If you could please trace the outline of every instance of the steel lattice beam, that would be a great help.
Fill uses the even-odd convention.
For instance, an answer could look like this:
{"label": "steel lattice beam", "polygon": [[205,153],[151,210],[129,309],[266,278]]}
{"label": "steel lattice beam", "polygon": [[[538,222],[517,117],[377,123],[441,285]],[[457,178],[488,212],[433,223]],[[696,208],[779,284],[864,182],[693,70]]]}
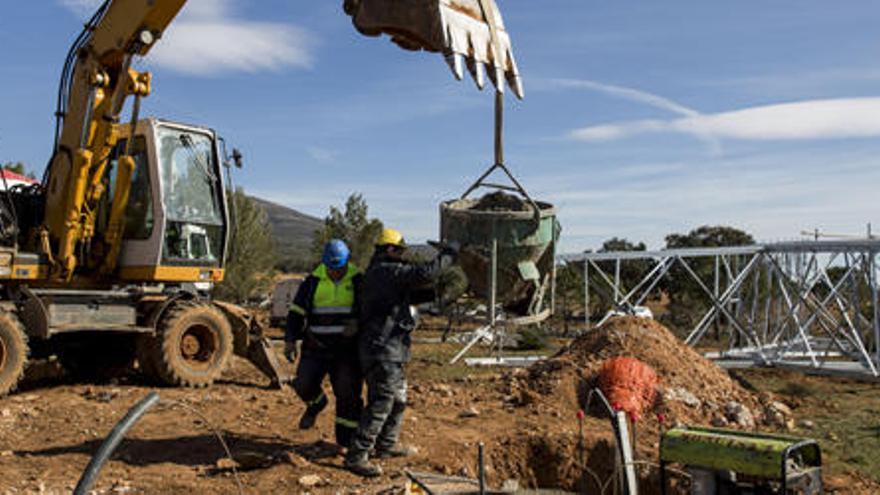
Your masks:
{"label": "steel lattice beam", "polygon": [[[601,293],[612,301],[613,310],[630,312],[645,301],[665,277],[684,277],[699,288],[709,308],[687,336],[686,343],[697,346],[713,324],[727,334],[726,350],[713,354],[719,358],[749,358],[760,364],[805,366],[814,369],[840,370],[850,368],[875,377],[880,376],[880,310],[878,306],[878,259],[880,240],[871,238],[862,240],[804,241],[733,247],[566,254],[557,258],[560,263],[583,263],[585,319],[587,328],[591,328],[590,299],[593,292]],[[631,290],[624,287],[620,274],[625,263],[650,260],[655,263]],[[701,259],[711,262],[714,267],[711,280],[706,280],[692,267]],[[598,262],[614,263],[614,276],[606,273]],[[600,326],[612,315],[609,311],[596,326]]]}

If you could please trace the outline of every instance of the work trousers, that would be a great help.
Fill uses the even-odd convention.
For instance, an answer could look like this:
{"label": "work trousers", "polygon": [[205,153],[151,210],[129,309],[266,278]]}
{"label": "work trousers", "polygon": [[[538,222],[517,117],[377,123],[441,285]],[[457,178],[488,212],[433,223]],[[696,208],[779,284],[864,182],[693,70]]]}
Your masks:
{"label": "work trousers", "polygon": [[367,398],[367,405],[361,418],[352,446],[349,451],[349,460],[356,461],[366,459],[370,450],[386,450],[395,446],[399,438],[406,402],[406,381],[403,363],[383,361],[373,362],[364,371],[368,389]]}
{"label": "work trousers", "polygon": [[338,356],[304,352],[300,359],[296,377],[292,384],[299,397],[308,405],[315,405],[325,396],[322,385],[325,376],[329,375],[330,382],[336,401],[335,435],[337,444],[346,448],[350,446],[359,423],[363,408],[362,397],[363,379],[355,353],[345,353]]}

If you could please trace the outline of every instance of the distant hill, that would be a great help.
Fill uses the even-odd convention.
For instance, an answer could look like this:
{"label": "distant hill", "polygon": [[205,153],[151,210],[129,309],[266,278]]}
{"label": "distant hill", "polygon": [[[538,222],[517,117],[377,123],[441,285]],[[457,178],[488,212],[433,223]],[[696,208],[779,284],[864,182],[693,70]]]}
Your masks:
{"label": "distant hill", "polygon": [[267,213],[278,248],[280,262],[290,269],[296,269],[290,263],[307,262],[311,251],[315,231],[323,226],[323,220],[300,212],[291,208],[258,198],[252,197]]}

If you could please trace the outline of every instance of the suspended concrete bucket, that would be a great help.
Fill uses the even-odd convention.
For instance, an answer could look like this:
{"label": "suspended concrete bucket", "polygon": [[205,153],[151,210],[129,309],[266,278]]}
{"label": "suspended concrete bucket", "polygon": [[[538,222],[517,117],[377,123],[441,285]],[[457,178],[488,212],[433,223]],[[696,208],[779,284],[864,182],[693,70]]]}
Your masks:
{"label": "suspended concrete bucket", "polygon": [[[551,204],[533,200],[511,174],[504,165],[499,164],[492,167],[458,199],[444,202],[440,205],[441,241],[447,243],[458,243],[461,247],[459,262],[469,281],[469,292],[472,296],[502,305],[508,317],[508,323],[519,324],[537,323],[550,316],[550,307],[545,308],[545,298],[553,285],[555,248],[561,230],[557,221],[555,208]],[[504,170],[514,187],[483,182],[496,168]],[[468,195],[481,186],[498,190],[477,199],[469,199]],[[493,270],[493,250],[495,254],[495,270]]]}

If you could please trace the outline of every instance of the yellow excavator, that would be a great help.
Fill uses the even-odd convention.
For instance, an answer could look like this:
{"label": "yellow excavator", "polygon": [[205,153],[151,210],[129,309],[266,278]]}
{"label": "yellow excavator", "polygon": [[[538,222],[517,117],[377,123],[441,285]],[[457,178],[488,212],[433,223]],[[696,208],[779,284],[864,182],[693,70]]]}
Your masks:
{"label": "yellow excavator", "polygon": [[[140,119],[141,101],[151,93],[151,74],[134,70],[132,61],[147,54],[186,3],[182,0],[105,0],[69,49],[59,83],[54,148],[40,185],[6,188],[0,203],[0,397],[14,389],[22,378],[28,359],[56,355],[68,370],[94,373],[138,363],[141,370],[159,382],[177,386],[205,387],[219,377],[233,353],[248,359],[276,382],[281,381],[276,359],[254,318],[240,307],[210,300],[210,286],[223,280],[231,217],[225,192],[224,169],[230,166],[222,141],[211,128],[152,118]],[[481,89],[488,76],[500,93],[506,83],[521,98],[522,86],[499,10],[493,0],[345,0],[343,7],[360,33],[370,36],[387,35],[402,48],[440,53],[460,80],[466,67]],[[121,120],[127,102],[131,102],[130,119]]]}

